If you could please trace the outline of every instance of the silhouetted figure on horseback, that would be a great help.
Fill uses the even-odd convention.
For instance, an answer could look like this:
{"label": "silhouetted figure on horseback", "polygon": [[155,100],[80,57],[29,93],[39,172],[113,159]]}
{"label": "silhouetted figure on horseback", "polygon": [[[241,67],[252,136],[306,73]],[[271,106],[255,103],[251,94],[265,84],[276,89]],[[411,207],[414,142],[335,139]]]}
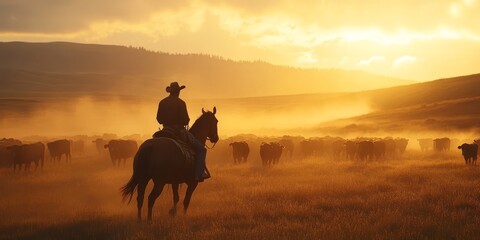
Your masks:
{"label": "silhouetted figure on horseback", "polygon": [[[207,139],[212,143],[216,143],[218,139],[216,112],[215,106],[212,112],[202,110],[202,114],[194,123],[191,128],[187,131],[189,120],[185,102],[179,98],[180,90],[186,88],[173,81],[166,90],[171,94],[160,102],[157,114],[157,121],[163,125],[163,129],[155,133],[152,138],[147,140],[141,144],[134,159],[133,170],[133,174],[130,180],[126,185],[122,187],[122,196],[130,201],[136,188],[138,188],[137,197],[138,219],[141,220],[141,211],[146,187],[149,181],[153,180],[154,186],[148,198],[148,221],[152,222],[152,209],[155,201],[161,193],[165,184],[172,184],[174,205],[170,212],[171,216],[176,214],[176,206],[179,200],[178,188],[180,183],[187,183],[187,189],[183,203],[185,212],[188,208],[192,194],[197,186],[204,179],[209,177],[208,171],[205,167],[205,160],[206,154],[205,143]],[[192,146],[194,150],[194,154],[189,150]]]}
{"label": "silhouetted figure on horseback", "polygon": [[192,134],[187,131],[190,119],[187,110],[186,104],[183,100],[179,98],[180,91],[186,87],[184,86],[180,86],[177,82],[173,82],[165,89],[170,95],[160,101],[158,108],[156,120],[157,119],[158,123],[163,125],[163,129],[152,136],[155,137],[169,137],[178,141],[181,146],[183,151],[188,152],[189,145],[193,147],[195,158],[195,180],[201,182],[205,179],[209,178],[210,176],[205,164],[206,154],[206,150],[204,144],[200,143]]}

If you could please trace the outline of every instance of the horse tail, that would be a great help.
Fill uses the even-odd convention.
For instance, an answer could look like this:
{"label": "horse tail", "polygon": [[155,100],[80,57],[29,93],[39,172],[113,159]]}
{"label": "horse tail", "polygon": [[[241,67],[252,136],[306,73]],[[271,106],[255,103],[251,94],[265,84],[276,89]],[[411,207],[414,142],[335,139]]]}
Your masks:
{"label": "horse tail", "polygon": [[122,200],[125,201],[128,197],[128,203],[130,203],[133,196],[133,194],[139,183],[142,178],[142,177],[146,177],[144,171],[144,167],[145,159],[148,155],[150,148],[142,148],[142,146],[140,146],[140,147],[136,154],[134,158],[133,165],[133,172],[132,176],[126,185],[125,185],[121,188],[122,196]]}

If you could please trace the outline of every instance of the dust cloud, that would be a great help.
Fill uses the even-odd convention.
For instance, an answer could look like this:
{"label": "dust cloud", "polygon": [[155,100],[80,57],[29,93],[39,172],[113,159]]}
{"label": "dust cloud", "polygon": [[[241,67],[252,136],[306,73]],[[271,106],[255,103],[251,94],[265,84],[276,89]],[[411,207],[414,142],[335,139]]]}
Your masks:
{"label": "dust cloud", "polygon": [[[6,115],[0,121],[0,136],[11,137],[21,137],[35,135],[52,137],[53,136],[92,135],[106,133],[115,133],[120,136],[133,134],[150,135],[159,128],[156,118],[156,114],[158,103],[157,99],[141,100],[115,99],[101,100],[89,97],[84,97],[73,100],[43,102],[41,106],[23,115]],[[186,100],[191,120],[190,125],[201,115],[201,109],[210,110],[216,105],[218,112],[217,117],[219,121],[219,135],[228,136],[244,133],[249,133],[265,135],[281,135],[285,133],[294,133],[299,134],[307,132],[303,130],[312,128],[323,122],[332,121],[339,118],[347,118],[368,113],[369,107],[366,101],[348,101],[335,103],[305,104],[301,105],[294,102],[290,103],[262,103],[261,99],[252,102],[212,100],[204,101]]]}
{"label": "dust cloud", "polygon": [[4,136],[17,137],[34,135],[49,136],[90,135],[105,133],[115,133],[119,135],[138,134],[144,134],[153,132],[157,129],[155,117],[157,103],[153,102],[150,104],[146,102],[131,102],[123,100],[97,100],[87,97],[70,101],[44,102],[42,106],[23,116],[16,116],[4,117],[0,123],[0,135]]}

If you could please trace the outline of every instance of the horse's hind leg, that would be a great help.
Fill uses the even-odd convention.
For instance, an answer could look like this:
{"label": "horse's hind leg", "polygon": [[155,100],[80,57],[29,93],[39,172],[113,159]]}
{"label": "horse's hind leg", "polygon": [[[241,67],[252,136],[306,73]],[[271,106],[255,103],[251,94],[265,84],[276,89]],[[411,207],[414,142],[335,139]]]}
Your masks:
{"label": "horse's hind leg", "polygon": [[137,199],[138,217],[138,221],[141,221],[141,211],[143,204],[145,191],[148,181],[147,179],[146,181],[142,181],[138,184],[137,191]]}
{"label": "horse's hind leg", "polygon": [[163,189],[165,184],[154,181],[154,186],[148,198],[148,223],[152,223],[152,211],[155,201],[161,193]]}
{"label": "horse's hind leg", "polygon": [[186,213],[190,203],[191,197],[198,184],[198,182],[194,182],[189,184],[188,185],[186,193],[183,204],[184,204],[184,212]]}
{"label": "horse's hind leg", "polygon": [[170,209],[169,213],[171,216],[175,216],[176,214],[177,203],[179,202],[179,193],[178,188],[179,190],[179,184],[172,184],[173,199],[174,203],[173,207],[174,208]]}

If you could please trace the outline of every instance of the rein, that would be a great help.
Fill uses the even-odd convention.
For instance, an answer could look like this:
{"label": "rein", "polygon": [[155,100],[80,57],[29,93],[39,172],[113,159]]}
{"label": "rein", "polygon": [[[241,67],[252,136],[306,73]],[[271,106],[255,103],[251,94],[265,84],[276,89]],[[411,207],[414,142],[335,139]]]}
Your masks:
{"label": "rein", "polygon": [[[207,146],[206,141],[204,146],[208,149],[213,149],[215,147],[216,143],[217,142],[214,143],[212,147]],[[208,137],[207,140],[210,140]]]}

